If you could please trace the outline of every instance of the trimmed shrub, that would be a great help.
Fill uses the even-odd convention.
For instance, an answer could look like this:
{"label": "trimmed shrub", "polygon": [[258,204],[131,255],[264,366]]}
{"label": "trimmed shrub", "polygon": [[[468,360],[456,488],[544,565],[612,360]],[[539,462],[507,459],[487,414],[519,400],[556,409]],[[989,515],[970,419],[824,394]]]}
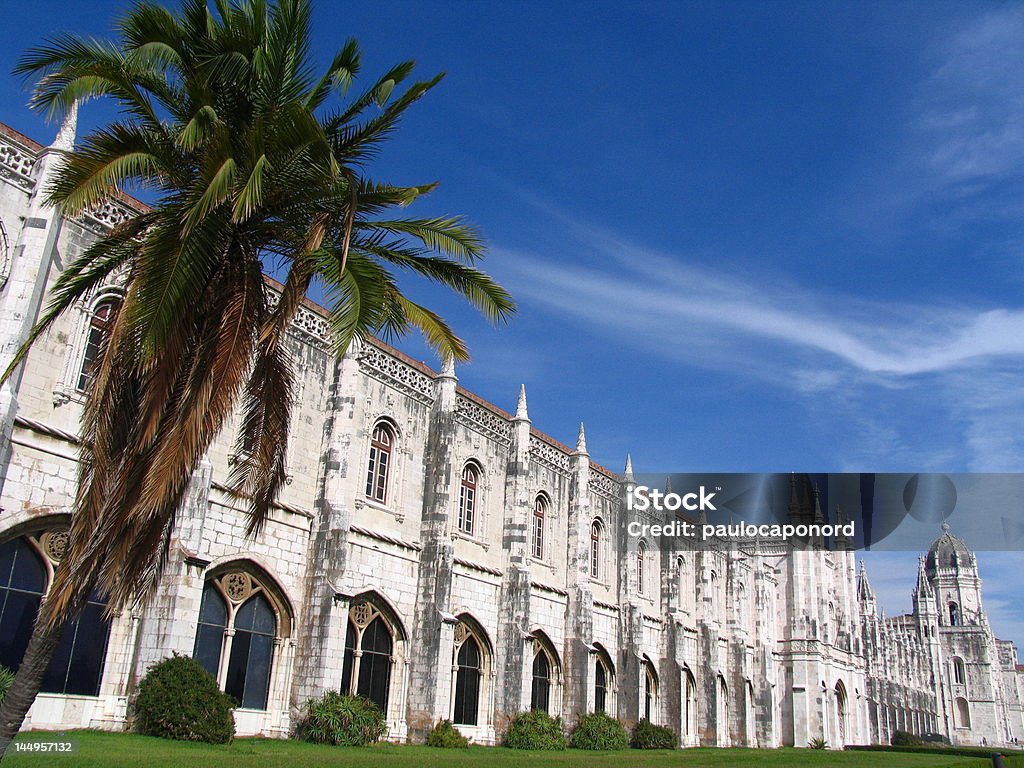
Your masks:
{"label": "trimmed shrub", "polygon": [[603,712],[596,712],[589,714],[582,715],[572,733],[571,744],[573,748],[589,750],[621,750],[629,747],[629,737],[625,727],[622,723]]}
{"label": "trimmed shrub", "polygon": [[545,712],[537,710],[521,713],[511,722],[504,740],[504,746],[515,749],[540,750],[566,750],[566,741],[560,718],[553,718]]}
{"label": "trimmed shrub", "polygon": [[388,732],[384,715],[375,703],[363,697],[343,695],[334,691],[328,691],[319,699],[310,699],[305,706],[305,712],[297,727],[297,736],[301,739],[315,743],[345,746],[364,746],[379,740]]}
{"label": "trimmed shrub", "polygon": [[891,739],[891,744],[894,746],[920,746],[923,744],[922,740],[915,735],[904,731],[897,730],[893,732]]}
{"label": "trimmed shrub", "polygon": [[655,725],[646,719],[642,719],[634,727],[630,743],[630,747],[637,749],[675,749],[678,745],[678,738],[674,731],[667,727]]}
{"label": "trimmed shrub", "polygon": [[468,748],[469,744],[468,739],[459,732],[454,726],[450,720],[440,720],[428,736],[426,743],[427,746],[443,748]]}
{"label": "trimmed shrub", "polygon": [[139,732],[147,735],[178,740],[207,742],[217,744],[229,742],[234,735],[233,704],[231,697],[221,691],[215,679],[195,660],[186,656],[175,655],[152,666],[139,684],[134,706],[135,726]]}
{"label": "trimmed shrub", "polygon": [[14,680],[14,672],[13,672],[5,667],[0,667],[0,703],[3,702]]}

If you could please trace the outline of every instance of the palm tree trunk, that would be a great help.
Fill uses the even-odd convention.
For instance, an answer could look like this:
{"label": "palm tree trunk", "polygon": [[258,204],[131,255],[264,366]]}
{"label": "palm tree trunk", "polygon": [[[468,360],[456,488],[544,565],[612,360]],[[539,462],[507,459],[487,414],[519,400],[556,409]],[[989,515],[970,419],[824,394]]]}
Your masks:
{"label": "palm tree trunk", "polygon": [[45,601],[36,622],[22,662],[18,669],[14,680],[0,708],[0,760],[2,760],[23,722],[42,685],[43,678],[63,635],[67,621],[49,622],[45,621]]}

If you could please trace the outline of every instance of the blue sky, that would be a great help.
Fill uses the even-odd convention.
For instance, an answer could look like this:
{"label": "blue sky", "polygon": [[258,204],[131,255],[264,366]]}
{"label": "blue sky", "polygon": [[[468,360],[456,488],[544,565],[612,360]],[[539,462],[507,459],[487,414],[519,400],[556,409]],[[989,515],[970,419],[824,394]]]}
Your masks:
{"label": "blue sky", "polygon": [[[317,5],[317,51],[324,59],[350,35],[362,42],[366,78],[400,59],[415,58],[424,77],[446,69],[447,80],[416,107],[374,170],[376,177],[402,183],[443,181],[422,212],[462,212],[481,228],[492,246],[487,267],[515,293],[522,311],[509,327],[493,330],[439,291],[411,285],[411,293],[441,308],[471,342],[475,362],[459,369],[461,383],[509,410],[520,382],[526,382],[534,425],[569,443],[582,418],[593,458],[618,470],[628,450],[640,471],[1019,471],[1024,468],[1024,258],[1024,5],[1001,3],[648,3],[322,2]],[[56,29],[104,33],[126,3],[37,0],[17,24],[0,29],[0,72],[9,73],[18,51]],[[0,119],[45,142],[55,129],[26,111],[23,84],[0,73]],[[898,566],[884,559],[884,574],[906,573],[881,593],[893,609],[908,607],[914,560],[904,555]],[[1012,592],[996,576],[1004,566],[1020,571],[1020,555],[992,555],[989,607]],[[996,618],[997,629],[1024,642],[1024,616],[1007,597]],[[399,345],[420,359],[432,360],[420,343],[413,339]],[[86,127],[107,116],[97,104],[81,114]]]}

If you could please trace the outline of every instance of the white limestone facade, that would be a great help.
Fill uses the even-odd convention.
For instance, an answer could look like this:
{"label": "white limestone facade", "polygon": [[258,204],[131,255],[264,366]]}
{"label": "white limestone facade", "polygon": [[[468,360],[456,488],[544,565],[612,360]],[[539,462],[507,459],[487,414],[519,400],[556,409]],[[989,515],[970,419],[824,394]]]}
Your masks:
{"label": "white limestone facade", "polygon": [[[959,744],[1002,744],[1024,736],[1024,674],[1012,643],[996,640],[983,609],[976,559],[963,542],[946,530],[921,563],[912,616],[880,617],[872,587],[848,543],[729,541],[669,551],[626,534],[625,490],[632,478],[630,466],[621,476],[591,462],[582,425],[574,448],[562,444],[532,426],[524,390],[503,393],[516,408],[508,412],[461,388],[452,366],[435,370],[372,338],[336,360],[327,350],[328,325],[322,309],[307,303],[289,335],[289,349],[301,373],[294,397],[287,483],[266,527],[247,538],[245,503],[227,489],[236,429],[229,424],[196,472],[175,526],[170,560],[150,601],[105,619],[80,620],[82,644],[68,641],[64,672],[33,705],[26,728],[124,728],[129,723],[132,691],[151,664],[174,653],[195,655],[237,699],[237,733],[287,736],[307,700],[331,689],[368,695],[384,707],[391,740],[421,739],[439,719],[450,719],[476,743],[496,743],[513,715],[537,705],[571,725],[580,713],[602,709],[631,724],[644,717],[675,729],[684,745],[777,747],[825,737],[830,746],[888,741],[895,730],[942,734]],[[22,615],[0,613],[0,636],[17,637],[61,555],[76,485],[79,424],[91,334],[102,327],[104,302],[116,301],[121,289],[117,277],[62,318],[37,344],[22,370],[0,390],[0,564],[13,563],[0,588],[21,595]],[[145,207],[128,197],[75,220],[64,220],[41,195],[58,156],[73,145],[74,115],[48,148],[0,124],[0,364],[5,368],[39,312],[56,277],[99,233]],[[804,522],[821,513],[808,481],[794,476],[792,515]]]}

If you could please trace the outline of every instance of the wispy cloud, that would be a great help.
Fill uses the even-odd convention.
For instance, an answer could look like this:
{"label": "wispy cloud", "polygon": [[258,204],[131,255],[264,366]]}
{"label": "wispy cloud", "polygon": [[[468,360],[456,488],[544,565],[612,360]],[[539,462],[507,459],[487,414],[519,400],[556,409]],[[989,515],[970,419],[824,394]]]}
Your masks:
{"label": "wispy cloud", "polygon": [[[600,266],[566,265],[523,253],[508,261],[519,272],[516,291],[550,306],[564,316],[574,316],[622,340],[660,348],[665,354],[686,359],[695,347],[777,345],[816,357],[822,367],[799,370],[794,385],[809,390],[832,387],[839,375],[833,365],[843,365],[896,385],[902,377],[977,367],[994,358],[1024,359],[1024,308],[974,308],[886,303],[821,292],[808,285],[756,282],[743,275],[700,269],[640,247],[619,245]],[[589,245],[608,251],[596,238]]]}
{"label": "wispy cloud", "polygon": [[990,185],[1010,176],[1024,174],[1024,8],[1016,5],[996,8],[980,16],[955,33],[939,41],[932,52],[933,69],[922,90],[920,114],[916,126],[924,161],[934,173],[955,188],[957,194],[969,197],[981,193]]}

